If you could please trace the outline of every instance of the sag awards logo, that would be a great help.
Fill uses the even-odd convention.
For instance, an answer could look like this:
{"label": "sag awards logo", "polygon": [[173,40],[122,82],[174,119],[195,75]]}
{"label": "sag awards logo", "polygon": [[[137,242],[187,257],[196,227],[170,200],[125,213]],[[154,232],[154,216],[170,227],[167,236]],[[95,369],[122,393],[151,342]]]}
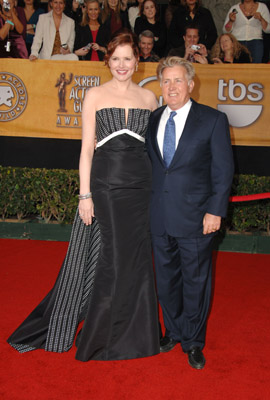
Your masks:
{"label": "sag awards logo", "polygon": [[83,101],[86,93],[91,87],[100,86],[100,76],[93,76],[75,75],[73,80],[73,75],[74,74],[70,73],[68,79],[63,71],[55,84],[58,91],[58,99],[59,107],[57,111],[57,115],[56,126],[63,128],[81,128],[81,114]]}
{"label": "sag awards logo", "polygon": [[27,93],[25,85],[19,77],[11,73],[5,72],[0,72],[0,122],[6,122],[11,121],[19,117],[24,111],[27,105]]}
{"label": "sag awards logo", "polygon": [[[157,77],[155,76],[150,76],[152,77],[148,77],[144,79],[137,84],[141,87],[142,87],[148,83],[155,81],[157,81]],[[163,98],[161,95],[158,100],[158,105],[161,106],[163,105]]]}

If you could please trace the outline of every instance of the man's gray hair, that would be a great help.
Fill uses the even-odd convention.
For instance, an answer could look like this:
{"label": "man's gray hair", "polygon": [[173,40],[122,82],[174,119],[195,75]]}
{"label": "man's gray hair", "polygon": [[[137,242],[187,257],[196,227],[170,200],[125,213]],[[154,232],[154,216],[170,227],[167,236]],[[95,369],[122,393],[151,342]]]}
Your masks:
{"label": "man's gray hair", "polygon": [[162,78],[162,74],[165,68],[171,68],[175,66],[181,66],[185,68],[187,76],[188,81],[189,81],[193,80],[195,75],[195,71],[193,66],[191,62],[190,62],[185,59],[175,56],[168,56],[170,57],[162,58],[159,62],[159,63],[157,67],[157,77],[160,82],[161,82]]}
{"label": "man's gray hair", "polygon": [[148,30],[144,30],[141,34],[140,32],[139,39],[139,43],[142,39],[142,37],[145,37],[153,39],[153,43],[154,41],[154,35],[152,31]]}

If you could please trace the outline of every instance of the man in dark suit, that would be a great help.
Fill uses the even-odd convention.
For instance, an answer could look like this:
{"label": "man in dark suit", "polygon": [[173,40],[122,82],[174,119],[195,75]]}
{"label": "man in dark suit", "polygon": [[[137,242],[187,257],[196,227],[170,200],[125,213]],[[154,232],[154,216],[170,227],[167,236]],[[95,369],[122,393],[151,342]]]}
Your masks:
{"label": "man in dark suit", "polygon": [[147,146],[152,163],[153,174],[152,181],[151,218],[151,230],[156,273],[158,296],[162,308],[166,332],[160,343],[160,352],[170,351],[179,341],[184,352],[188,354],[188,363],[196,369],[204,368],[205,360],[202,350],[205,344],[206,322],[211,294],[212,245],[214,235],[220,229],[221,217],[226,215],[227,206],[233,174],[233,162],[228,121],[225,114],[207,106],[199,104],[190,98],[194,85],[194,69],[191,62],[178,57],[169,57],[161,60],[156,71],[161,85],[164,101],[168,104],[153,112],[150,118],[147,136]]}

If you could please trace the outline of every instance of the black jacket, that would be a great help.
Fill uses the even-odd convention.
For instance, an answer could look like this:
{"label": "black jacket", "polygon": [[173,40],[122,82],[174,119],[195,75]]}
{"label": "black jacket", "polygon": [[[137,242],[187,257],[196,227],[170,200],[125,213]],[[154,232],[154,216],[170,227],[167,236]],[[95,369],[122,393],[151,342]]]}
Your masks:
{"label": "black jacket", "polygon": [[[93,38],[92,33],[88,25],[85,26],[77,25],[76,30],[76,34],[74,47],[74,51],[79,49],[85,46],[89,43],[93,43]],[[97,35],[96,39],[96,43],[103,47],[106,47],[109,41],[110,33],[106,26],[104,25],[100,25]],[[90,60],[92,52],[92,47],[85,57],[78,57],[82,60]],[[98,56],[100,61],[102,61],[104,57],[105,54],[101,51],[97,51]]]}
{"label": "black jacket", "polygon": [[180,6],[175,12],[171,22],[168,34],[168,39],[170,48],[176,48],[182,45],[184,42],[183,36],[184,36],[186,26],[191,24],[195,24],[199,27],[200,33],[200,43],[204,44],[209,51],[217,39],[217,32],[215,24],[212,16],[210,11],[203,7],[199,7],[193,19],[190,17],[189,12],[184,6]]}
{"label": "black jacket", "polygon": [[166,30],[165,25],[158,21],[154,24],[149,23],[145,18],[141,17],[137,17],[135,24],[134,31],[137,36],[139,36],[142,32],[146,30],[151,30],[149,31],[153,32],[154,36],[159,38],[158,40],[154,42],[154,45],[153,50],[159,57],[163,57],[166,45]]}

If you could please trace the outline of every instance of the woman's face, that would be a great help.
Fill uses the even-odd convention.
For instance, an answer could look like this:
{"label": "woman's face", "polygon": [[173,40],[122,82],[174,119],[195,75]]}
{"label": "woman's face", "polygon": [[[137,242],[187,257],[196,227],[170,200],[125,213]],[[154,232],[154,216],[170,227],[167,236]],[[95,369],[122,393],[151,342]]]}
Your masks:
{"label": "woman's face", "polygon": [[186,3],[188,7],[191,7],[196,5],[197,1],[198,0],[186,0]]}
{"label": "woman's face", "polygon": [[34,1],[35,0],[24,0],[25,5],[33,5]]}
{"label": "woman's face", "polygon": [[54,14],[58,16],[61,16],[64,10],[65,6],[65,4],[64,0],[52,0],[51,2],[51,6]]}
{"label": "woman's face", "polygon": [[92,20],[96,21],[98,18],[100,13],[100,9],[99,4],[98,2],[92,2],[87,4],[87,14],[90,20]]}
{"label": "woman's face", "polygon": [[144,3],[144,9],[143,13],[147,19],[152,19],[154,18],[156,14],[156,10],[155,5],[151,0],[149,0]]}
{"label": "woman's face", "polygon": [[108,0],[108,4],[111,9],[116,10],[119,2],[119,0]]}
{"label": "woman's face", "polygon": [[28,6],[32,6],[34,2],[34,0],[24,0],[24,4]]}
{"label": "woman's face", "polygon": [[223,52],[229,51],[229,50],[233,49],[233,43],[228,35],[223,35],[220,39],[220,46]]}
{"label": "woman's face", "polygon": [[136,64],[137,64],[137,60],[134,55],[133,48],[128,44],[124,44],[126,45],[121,45],[116,48],[114,52],[111,56],[108,63],[111,72],[114,78],[120,81],[125,81],[131,78],[134,72]]}

